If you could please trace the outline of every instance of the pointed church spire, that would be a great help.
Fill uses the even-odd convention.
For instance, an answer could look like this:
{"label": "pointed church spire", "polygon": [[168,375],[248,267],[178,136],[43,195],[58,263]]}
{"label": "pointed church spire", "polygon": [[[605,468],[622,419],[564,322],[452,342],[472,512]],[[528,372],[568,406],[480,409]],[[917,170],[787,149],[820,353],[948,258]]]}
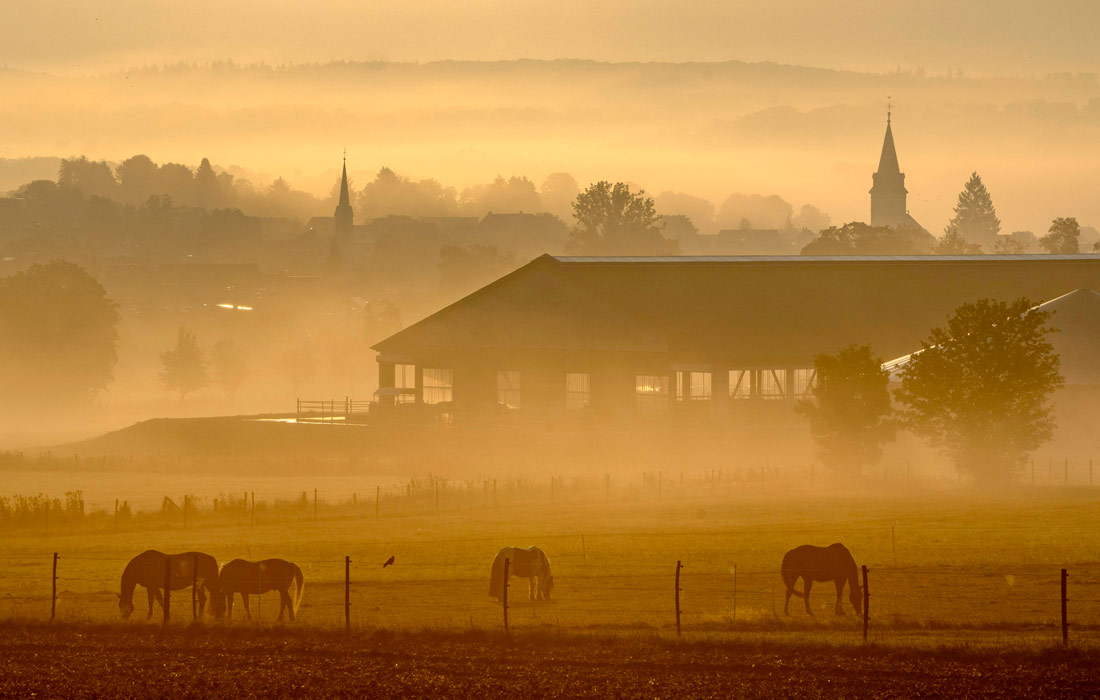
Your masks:
{"label": "pointed church spire", "polygon": [[350,208],[350,203],[346,164],[346,148],[344,152],[343,166],[339,204],[340,207],[346,206]]}
{"label": "pointed church spire", "polygon": [[345,150],[340,189],[339,201],[334,214],[334,240],[347,241],[353,231],[353,211],[351,206],[346,164],[346,148]]}
{"label": "pointed church spire", "polygon": [[891,120],[891,113],[888,109],[888,115],[885,135],[877,172],[881,174],[896,174],[900,173],[900,169],[897,157],[892,133]]}

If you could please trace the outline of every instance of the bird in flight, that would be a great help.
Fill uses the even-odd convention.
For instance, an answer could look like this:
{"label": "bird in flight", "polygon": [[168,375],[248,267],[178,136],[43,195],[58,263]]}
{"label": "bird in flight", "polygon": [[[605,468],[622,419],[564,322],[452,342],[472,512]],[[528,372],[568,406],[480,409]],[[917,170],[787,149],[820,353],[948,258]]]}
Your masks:
{"label": "bird in flight", "polygon": [[394,564],[395,558],[395,557],[391,555],[387,561],[383,563],[382,568],[385,568],[390,565]]}

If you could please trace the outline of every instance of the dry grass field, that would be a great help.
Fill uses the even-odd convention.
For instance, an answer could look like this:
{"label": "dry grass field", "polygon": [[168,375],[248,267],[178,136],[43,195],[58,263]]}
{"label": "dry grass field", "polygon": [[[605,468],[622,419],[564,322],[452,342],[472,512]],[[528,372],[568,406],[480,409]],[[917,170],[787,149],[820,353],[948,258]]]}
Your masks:
{"label": "dry grass field", "polygon": [[[845,617],[833,615],[834,586],[818,583],[812,595],[815,617],[807,616],[799,599],[791,599],[791,617],[783,615],[784,594],[778,570],[782,553],[798,544],[844,542],[870,573],[872,642],[926,648],[944,644],[1030,648],[1060,644],[1060,569],[1068,568],[1070,637],[1074,647],[1100,646],[1100,494],[1081,487],[994,495],[914,489],[882,489],[871,495],[759,493],[733,481],[719,489],[665,486],[661,493],[621,479],[610,493],[562,484],[551,503],[545,488],[499,492],[495,500],[486,487],[448,488],[436,509],[433,490],[382,499],[377,518],[374,499],[328,494],[320,500],[315,520],[312,502],[260,502],[253,525],[250,511],[195,512],[186,528],[179,519],[134,518],[115,532],[106,516],[88,519],[88,526],[9,532],[0,545],[6,575],[0,578],[0,619],[42,621],[50,615],[52,552],[58,552],[57,618],[76,623],[116,621],[120,573],[129,558],[146,549],[208,551],[218,559],[282,557],[301,564],[307,583],[296,628],[343,629],[345,556],[351,559],[350,613],[353,630],[499,631],[504,624],[501,604],[487,595],[489,565],[500,546],[537,544],[551,557],[556,585],[552,601],[529,602],[524,579],[513,579],[509,614],[513,631],[570,631],[675,636],[675,567],[679,560],[683,638],[848,643],[862,642],[859,618],[845,601]],[[273,592],[253,600],[254,628],[273,625],[279,599]],[[191,622],[190,590],[173,595],[173,624]],[[134,627],[144,628],[145,592],[137,589]],[[238,606],[232,628],[245,627]],[[383,570],[381,565],[391,554],[397,563]]]}

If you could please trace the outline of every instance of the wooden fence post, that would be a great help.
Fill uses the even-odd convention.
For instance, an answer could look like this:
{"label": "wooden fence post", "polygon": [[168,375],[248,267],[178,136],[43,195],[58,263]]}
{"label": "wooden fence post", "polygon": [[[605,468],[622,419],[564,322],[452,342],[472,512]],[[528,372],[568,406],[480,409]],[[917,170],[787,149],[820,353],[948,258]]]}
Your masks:
{"label": "wooden fence post", "polygon": [[251,493],[251,514],[250,525],[254,527],[255,519],[255,495],[253,490]]}
{"label": "wooden fence post", "polygon": [[868,582],[868,568],[864,565],[862,568],[862,582],[863,604],[863,613],[862,617],[863,629],[863,639],[866,643],[868,636],[869,612],[869,602],[870,596]]}
{"label": "wooden fence post", "polygon": [[681,589],[680,584],[680,576],[682,565],[681,560],[677,561],[675,576],[675,605],[676,627],[678,639],[681,635],[681,620],[680,597],[680,593]]}
{"label": "wooden fence post", "polygon": [[1061,622],[1063,646],[1068,646],[1068,626],[1067,603],[1067,580],[1068,576],[1067,569],[1063,568],[1061,571]]}
{"label": "wooden fence post", "polygon": [[114,530],[117,534],[118,528],[118,519],[119,501],[116,497],[115,501],[114,512]]}
{"label": "wooden fence post", "polygon": [[510,569],[510,559],[506,557],[504,564],[504,580],[502,592],[502,603],[504,627],[506,635],[509,633],[508,606],[509,571]]}
{"label": "wooden fence post", "polygon": [[171,557],[166,557],[165,562],[164,581],[163,604],[163,620],[164,624],[168,624],[170,617],[170,601],[171,579]]}
{"label": "wooden fence post", "polygon": [[51,607],[51,621],[55,620],[56,614],[57,588],[57,568],[59,556],[57,552],[53,552],[52,582]]}
{"label": "wooden fence post", "polygon": [[351,629],[350,616],[350,568],[351,560],[349,555],[345,557],[345,599],[344,603],[345,613],[345,624],[346,632],[350,633]]}
{"label": "wooden fence post", "polygon": [[197,592],[197,580],[198,554],[194,555],[193,566],[192,595],[192,601],[193,621],[198,621]]}

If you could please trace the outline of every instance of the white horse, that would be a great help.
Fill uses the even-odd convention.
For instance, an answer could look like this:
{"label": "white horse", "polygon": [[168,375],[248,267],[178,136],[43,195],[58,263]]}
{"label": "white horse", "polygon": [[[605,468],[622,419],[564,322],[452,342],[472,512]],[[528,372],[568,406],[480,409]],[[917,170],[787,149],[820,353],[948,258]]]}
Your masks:
{"label": "white horse", "polygon": [[538,547],[533,546],[528,548],[508,547],[502,548],[495,557],[492,565],[489,595],[498,599],[503,595],[504,579],[504,567],[505,559],[509,559],[509,575],[529,578],[529,592],[531,600],[549,600],[553,584],[553,579],[548,558]]}

